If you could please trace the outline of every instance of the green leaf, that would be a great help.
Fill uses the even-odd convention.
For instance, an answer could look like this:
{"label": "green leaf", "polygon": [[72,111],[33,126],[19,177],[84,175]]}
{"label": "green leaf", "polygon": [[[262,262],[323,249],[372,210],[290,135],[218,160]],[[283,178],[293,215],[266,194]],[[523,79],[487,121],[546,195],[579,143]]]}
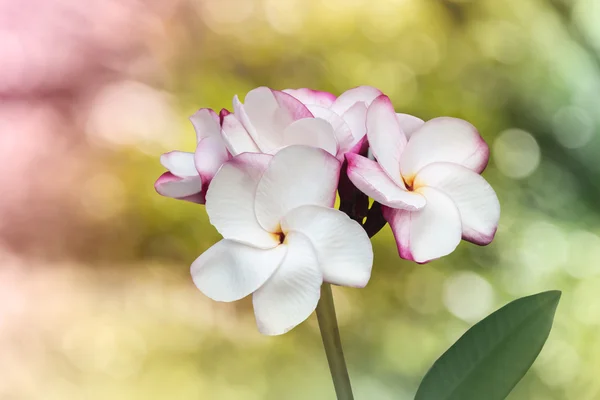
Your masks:
{"label": "green leaf", "polygon": [[435,362],[422,381],[414,400],[501,400],[505,398],[528,370],[540,352],[550,332],[555,312],[561,295],[561,291],[549,291],[535,295],[521,298],[512,302],[488,316],[470,329]]}

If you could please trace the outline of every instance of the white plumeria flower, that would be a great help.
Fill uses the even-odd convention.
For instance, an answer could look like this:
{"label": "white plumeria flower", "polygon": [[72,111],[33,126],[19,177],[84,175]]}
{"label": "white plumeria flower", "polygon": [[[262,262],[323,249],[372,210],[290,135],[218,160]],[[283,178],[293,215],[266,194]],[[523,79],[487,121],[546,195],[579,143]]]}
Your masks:
{"label": "white plumeria flower", "polygon": [[[214,175],[223,163],[231,157],[221,134],[220,118],[212,109],[201,109],[190,118],[197,136],[197,147],[194,153],[178,151],[173,151],[162,155],[160,159],[161,164],[169,171],[159,177],[155,184],[155,188],[158,193],[165,196],[204,204],[206,191]],[[223,110],[220,117],[223,118],[228,112]]]}
{"label": "white plumeria flower", "polygon": [[195,284],[205,295],[217,301],[232,302],[253,293],[253,304],[259,332],[270,335],[283,334],[309,317],[316,307],[323,281],[342,286],[364,287],[370,278],[373,256],[370,240],[360,225],[338,210],[332,209],[340,171],[340,162],[322,149],[297,145],[284,148],[275,155],[244,153],[225,163],[214,177],[206,196],[206,209],[211,222],[224,238],[201,255],[191,266],[191,273]]}
{"label": "white plumeria flower", "polygon": [[369,144],[377,162],[355,154],[347,153],[349,179],[362,191],[384,206],[383,213],[392,228],[401,258],[423,263],[451,253],[463,239],[481,245],[489,244],[495,235],[500,215],[500,206],[495,192],[480,174],[487,164],[489,155],[488,146],[473,126],[464,120],[447,117],[437,118],[424,122],[414,117],[396,114],[388,97],[383,95],[373,102],[367,113],[367,135]]}

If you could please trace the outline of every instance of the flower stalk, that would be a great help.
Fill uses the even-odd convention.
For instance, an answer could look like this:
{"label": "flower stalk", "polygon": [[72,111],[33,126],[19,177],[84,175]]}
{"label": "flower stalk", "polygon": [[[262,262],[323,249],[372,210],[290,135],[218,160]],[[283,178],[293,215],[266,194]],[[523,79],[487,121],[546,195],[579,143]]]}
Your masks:
{"label": "flower stalk", "polygon": [[333,299],[331,287],[329,283],[324,283],[321,288],[321,296],[316,309],[319,326],[333,382],[336,394],[338,400],[354,400],[348,372],[343,352]]}

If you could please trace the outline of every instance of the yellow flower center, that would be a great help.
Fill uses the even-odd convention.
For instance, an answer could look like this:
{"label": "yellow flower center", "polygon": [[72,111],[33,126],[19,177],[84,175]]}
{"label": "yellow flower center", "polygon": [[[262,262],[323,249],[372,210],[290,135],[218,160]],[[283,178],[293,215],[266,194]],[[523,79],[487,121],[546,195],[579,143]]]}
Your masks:
{"label": "yellow flower center", "polygon": [[412,191],[414,190],[413,186],[415,177],[414,175],[405,177],[401,175],[401,179],[404,181],[406,188],[408,191]]}

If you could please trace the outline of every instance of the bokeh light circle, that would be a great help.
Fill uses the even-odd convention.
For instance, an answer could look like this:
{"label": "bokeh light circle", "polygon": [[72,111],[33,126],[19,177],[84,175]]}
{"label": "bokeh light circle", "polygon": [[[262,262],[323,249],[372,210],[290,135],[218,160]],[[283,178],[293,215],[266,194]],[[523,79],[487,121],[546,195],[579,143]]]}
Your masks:
{"label": "bokeh light circle", "polygon": [[522,179],[531,175],[538,168],[541,158],[541,150],[535,138],[529,133],[520,129],[509,129],[502,132],[493,143],[493,159],[500,172],[511,178],[518,179]]}
{"label": "bokeh light circle", "polygon": [[493,309],[495,296],[493,288],[487,280],[475,272],[467,271],[462,271],[454,274],[449,277],[444,284],[443,300],[446,307],[453,315],[467,322],[472,323],[476,322],[485,317]]}

